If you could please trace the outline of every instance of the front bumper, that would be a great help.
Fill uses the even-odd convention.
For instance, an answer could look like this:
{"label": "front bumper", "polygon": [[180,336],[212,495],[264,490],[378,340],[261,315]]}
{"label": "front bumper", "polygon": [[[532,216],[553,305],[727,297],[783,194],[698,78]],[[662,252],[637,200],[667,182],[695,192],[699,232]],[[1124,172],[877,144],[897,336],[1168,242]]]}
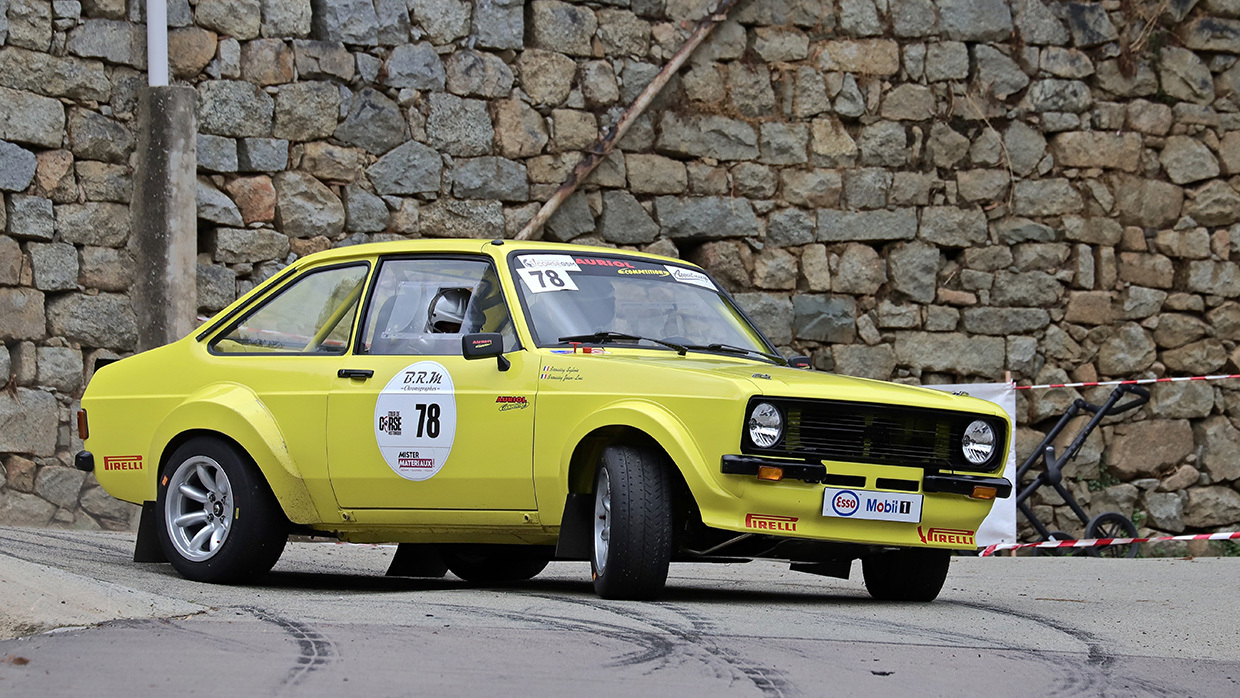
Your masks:
{"label": "front bumper", "polygon": [[[829,474],[825,465],[818,463],[787,461],[740,455],[724,455],[721,460],[721,473],[728,474],[757,476],[761,467],[780,468],[784,479],[793,479],[811,483],[845,487],[871,487],[901,491],[910,491],[908,484],[912,481],[876,478],[874,483],[867,483],[865,476],[834,474]],[[957,474],[927,473],[922,478],[920,490],[924,493],[944,493],[968,496],[979,486],[995,488],[997,498],[1009,497],[1013,486],[1006,478]],[[895,485],[891,487],[883,487],[884,483]]]}
{"label": "front bumper", "polygon": [[[1004,478],[927,472],[917,467],[830,462],[826,464],[725,454],[721,460],[721,471],[725,473],[727,496],[699,500],[703,523],[709,527],[738,532],[874,546],[968,549],[976,547],[976,530],[996,502],[992,499],[971,497],[976,487],[993,487],[997,497],[1010,495],[1013,485]],[[918,521],[858,519],[824,515],[824,496],[833,488],[922,495],[921,515]],[[757,478],[761,467],[782,468],[781,478]]]}

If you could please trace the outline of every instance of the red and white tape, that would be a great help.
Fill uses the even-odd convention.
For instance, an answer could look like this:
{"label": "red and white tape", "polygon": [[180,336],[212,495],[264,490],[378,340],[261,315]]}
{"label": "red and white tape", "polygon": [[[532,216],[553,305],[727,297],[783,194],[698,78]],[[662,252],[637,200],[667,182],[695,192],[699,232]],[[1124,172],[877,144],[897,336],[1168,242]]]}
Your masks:
{"label": "red and white tape", "polygon": [[1085,382],[1058,384],[1028,385],[1018,385],[1014,387],[1018,390],[1039,389],[1093,387],[1119,385],[1138,385],[1167,382],[1204,381],[1240,378],[1240,374],[1227,374],[1225,375],[1213,375],[1182,377],[1169,377],[1149,379],[1140,379],[1097,382]]}
{"label": "red and white tape", "polygon": [[996,544],[986,547],[979,556],[983,557],[992,556],[996,551],[1029,548],[1072,548],[1099,547],[1113,545],[1127,545],[1135,543],[1166,541],[1213,540],[1225,540],[1240,539],[1240,532],[1222,532],[1209,534],[1196,534],[1162,537],[1140,538],[1106,538],[1057,541],[1053,540],[1036,543],[1012,544]]}

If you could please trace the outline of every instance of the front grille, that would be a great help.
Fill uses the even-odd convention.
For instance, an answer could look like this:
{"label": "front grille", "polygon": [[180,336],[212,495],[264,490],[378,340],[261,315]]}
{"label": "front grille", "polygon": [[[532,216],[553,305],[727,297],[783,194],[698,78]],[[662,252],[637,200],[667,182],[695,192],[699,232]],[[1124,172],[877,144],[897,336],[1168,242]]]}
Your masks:
{"label": "front grille", "polygon": [[[744,453],[801,458],[816,461],[824,460],[918,467],[929,469],[965,470],[991,472],[999,466],[1005,453],[1006,421],[986,416],[952,411],[838,401],[754,398],[749,409],[759,402],[768,402],[779,407],[785,421],[784,436],[770,448],[760,448],[749,441],[746,428],[743,446]],[[996,447],[989,461],[980,465],[969,463],[961,453],[961,437],[967,425],[977,419],[985,419],[996,432]]]}

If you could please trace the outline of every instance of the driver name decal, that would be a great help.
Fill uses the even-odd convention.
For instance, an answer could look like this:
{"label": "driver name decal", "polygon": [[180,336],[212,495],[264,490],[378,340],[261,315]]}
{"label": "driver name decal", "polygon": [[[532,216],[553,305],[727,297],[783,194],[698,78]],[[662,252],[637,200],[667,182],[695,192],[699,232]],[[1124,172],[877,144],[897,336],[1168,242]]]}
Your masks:
{"label": "driver name decal", "polygon": [[397,372],[382,390],[376,402],[374,417],[375,439],[386,463],[400,477],[414,481],[428,480],[440,471],[450,455],[455,436],[456,412],[454,389],[451,375],[443,365],[434,361],[420,361]]}

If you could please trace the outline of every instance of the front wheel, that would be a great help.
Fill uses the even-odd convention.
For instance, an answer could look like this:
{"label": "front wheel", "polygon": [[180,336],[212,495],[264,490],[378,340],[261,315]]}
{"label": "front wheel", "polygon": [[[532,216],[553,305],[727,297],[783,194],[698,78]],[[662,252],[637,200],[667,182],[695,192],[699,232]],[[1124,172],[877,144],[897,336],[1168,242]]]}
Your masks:
{"label": "front wheel", "polygon": [[[1085,538],[1096,539],[1136,538],[1138,533],[1135,524],[1128,518],[1117,512],[1105,512],[1093,518],[1086,524]],[[1139,544],[1135,543],[1128,544],[1109,545],[1087,548],[1086,553],[1092,557],[1135,558],[1139,551]]]}
{"label": "front wheel", "polygon": [[227,443],[208,437],[194,437],[174,451],[160,477],[157,498],[157,509],[161,514],[161,524],[158,528],[160,543],[166,558],[181,575],[190,580],[212,583],[233,583],[250,581],[269,571],[279,558],[287,541],[288,523],[261,473],[244,455]]}
{"label": "front wheel", "polygon": [[949,550],[913,548],[886,552],[862,558],[863,579],[867,590],[876,600],[899,601],[933,601],[939,594],[947,576],[951,555]]}
{"label": "front wheel", "polygon": [[653,452],[635,446],[609,446],[603,453],[595,476],[594,541],[591,562],[594,587],[599,596],[609,599],[639,600],[655,598],[664,588],[671,558],[673,525],[671,484],[667,464]]}

